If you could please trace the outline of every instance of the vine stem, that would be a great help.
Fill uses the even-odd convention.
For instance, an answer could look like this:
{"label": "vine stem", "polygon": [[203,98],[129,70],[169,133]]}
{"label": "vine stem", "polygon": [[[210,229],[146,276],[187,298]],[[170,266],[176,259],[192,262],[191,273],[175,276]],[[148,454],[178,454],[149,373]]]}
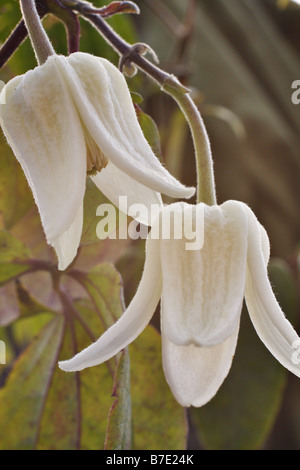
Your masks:
{"label": "vine stem", "polygon": [[36,7],[34,0],[20,0],[20,6],[23,17],[31,42],[34,51],[37,59],[38,64],[41,65],[46,62],[47,58],[55,53],[51,43],[43,27],[38,13]]}
{"label": "vine stem", "polygon": [[81,16],[91,23],[103,36],[112,46],[121,57],[127,57],[127,60],[133,63],[141,70],[153,79],[160,85],[162,90],[168,94],[176,101],[184,115],[189,125],[194,145],[197,173],[197,203],[203,202],[208,205],[212,205],[216,204],[216,195],[213,168],[213,162],[209,138],[201,115],[190,95],[189,90],[180,83],[176,77],[162,70],[157,66],[150,62],[138,52],[138,47],[130,45],[119,36],[99,15],[88,13],[80,12]]}

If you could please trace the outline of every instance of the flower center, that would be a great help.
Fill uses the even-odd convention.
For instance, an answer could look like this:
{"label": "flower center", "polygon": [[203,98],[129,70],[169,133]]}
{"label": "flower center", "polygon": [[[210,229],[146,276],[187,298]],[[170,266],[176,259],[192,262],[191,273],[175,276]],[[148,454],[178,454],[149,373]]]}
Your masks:
{"label": "flower center", "polygon": [[85,133],[86,147],[87,169],[87,174],[90,176],[94,176],[98,172],[105,168],[108,163],[108,159],[103,153],[92,137],[88,132]]}

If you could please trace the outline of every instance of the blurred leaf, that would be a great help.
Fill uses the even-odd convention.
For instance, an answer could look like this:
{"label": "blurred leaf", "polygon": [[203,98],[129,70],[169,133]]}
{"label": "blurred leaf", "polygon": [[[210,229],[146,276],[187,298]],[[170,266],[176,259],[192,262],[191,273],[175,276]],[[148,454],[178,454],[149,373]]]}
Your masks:
{"label": "blurred leaf", "polygon": [[230,129],[233,133],[237,140],[238,141],[245,141],[247,137],[246,130],[244,125],[241,119],[234,113],[229,109],[221,106],[209,104],[202,105],[202,111],[204,116],[212,116],[221,120],[227,123]]}
{"label": "blurred leaf", "polygon": [[282,309],[288,317],[293,324],[296,319],[297,296],[297,288],[296,283],[290,268],[288,264],[284,260],[277,258],[272,258],[269,264],[268,269],[270,281],[277,299],[279,302]]}
{"label": "blurred leaf", "polygon": [[136,92],[130,91],[131,97],[134,104],[139,104],[143,102],[143,98],[140,94]]}
{"label": "blurred leaf", "polygon": [[[10,323],[18,317],[19,313],[19,308],[15,284],[14,282],[9,282],[1,287],[0,288],[0,326],[6,325]],[[1,264],[0,266],[0,272],[1,270]]]}
{"label": "blurred leaf", "polygon": [[[107,416],[113,400],[111,394],[113,383],[112,372],[106,364],[84,370],[79,373],[67,373],[59,369],[56,364],[40,425],[39,437],[36,449],[41,450],[99,450],[103,449],[106,431]],[[88,345],[93,341],[102,329],[100,320],[90,302],[86,300],[75,301],[74,306],[79,315],[76,320],[72,316],[67,323],[65,332],[60,352],[60,359],[68,359]],[[88,325],[88,332],[85,326]]]}
{"label": "blurred leaf", "polygon": [[237,348],[232,367],[227,378],[216,395],[207,405],[198,409],[192,408],[190,412],[199,440],[207,450],[254,450],[262,447],[273,425],[280,407],[288,375],[286,371],[270,353],[259,339],[249,318],[246,308],[244,308],[242,314],[241,329]]}
{"label": "blurred leaf", "polygon": [[[91,292],[97,294],[96,298],[73,301],[67,296],[68,302],[64,304],[64,315],[56,315],[41,329],[16,361],[0,394],[1,403],[6,404],[0,408],[1,427],[5,430],[5,436],[1,436],[1,449],[49,449],[53,450],[92,449],[103,449],[107,428],[107,417],[110,409],[109,431],[107,441],[115,448],[123,448],[128,446],[130,431],[129,366],[128,354],[119,354],[119,366],[116,358],[100,366],[87,369],[78,373],[67,373],[60,370],[57,365],[58,360],[68,359],[94,341],[103,331],[103,321],[111,323],[120,316],[122,309],[120,276],[111,265],[99,266],[89,279],[83,272],[82,278],[92,285]],[[21,324],[20,331],[25,322],[29,322],[32,330],[38,319],[45,315],[37,315],[18,320],[13,325],[17,344],[23,343],[16,327]],[[34,302],[33,309],[39,308]],[[25,301],[29,300],[25,292]]]}
{"label": "blurred leaf", "polygon": [[[67,373],[56,368],[53,385],[54,389],[48,405],[47,416],[44,422],[44,436],[40,443],[40,447],[47,449],[51,445],[58,449],[103,450],[109,410],[113,402],[112,393],[113,383],[114,363],[106,363],[95,367],[88,368],[78,373]],[[69,322],[68,335],[64,341],[60,359],[68,359],[78,352],[85,348],[103,332],[103,327],[101,319],[95,311],[95,307],[90,300],[85,299],[75,301],[74,306],[79,315],[73,325]],[[56,429],[59,430],[60,423],[67,419],[64,434],[61,438],[61,443],[57,438],[57,433],[53,427],[52,436],[47,431],[48,427],[46,423],[51,420],[52,413],[56,413]],[[60,394],[61,405],[57,406],[57,390],[63,390],[64,384],[70,389],[70,393]],[[74,440],[70,446],[64,447],[68,434]],[[66,412],[68,413],[65,419]]]}
{"label": "blurred leaf", "polygon": [[[136,292],[137,287],[140,281],[144,266],[145,260],[145,240],[141,239],[137,239],[132,242],[126,251],[120,259],[117,264],[117,268],[122,275],[122,279],[124,286],[124,297],[126,304],[129,304]],[[130,269],[127,267],[130,266]]]}
{"label": "blurred leaf", "polygon": [[17,320],[13,324],[9,325],[11,332],[11,337],[13,344],[15,348],[18,352],[24,349],[32,341],[34,337],[39,335],[44,327],[52,320],[53,316],[53,311],[44,311],[37,315],[27,316],[19,316]]}
{"label": "blurred leaf", "polygon": [[[39,431],[38,439],[36,439],[35,448],[39,450],[75,450],[79,448],[80,426],[80,398],[79,379],[78,374],[69,374],[65,373],[58,368],[56,360],[52,371],[51,384],[48,391],[43,411],[40,416],[40,422],[38,423]],[[60,355],[71,357],[74,353],[74,337],[69,322],[63,336],[62,343],[59,349]],[[58,351],[56,349],[56,359]]]}
{"label": "blurred leaf", "polygon": [[[97,243],[97,241],[99,245],[100,241],[97,235],[96,227],[100,219],[97,215],[97,207],[103,204],[108,204],[111,206],[112,204],[96,186],[89,177],[87,180],[86,190],[84,198],[84,220],[81,241],[81,246]],[[118,227],[120,217],[123,216],[124,220],[124,223],[126,223],[124,215],[119,212],[118,208],[114,206],[116,217],[116,226]],[[111,233],[107,233],[107,236],[112,234]]]}
{"label": "blurred leaf", "polygon": [[[105,442],[106,448],[120,449],[128,448],[130,437],[131,408],[129,390],[129,359],[127,350],[116,358],[97,367],[81,372],[80,377],[92,377],[86,381],[86,394],[81,405],[86,408],[84,419],[88,419],[88,428],[95,428],[97,424],[95,420],[95,408],[94,403],[89,397],[88,389],[95,383],[94,394],[94,400],[99,401],[99,386],[102,392],[99,413],[105,412],[105,416],[109,414]],[[94,334],[94,340],[103,333],[103,324],[105,329],[110,326],[119,318],[123,311],[122,298],[122,286],[120,276],[113,266],[108,264],[102,264],[88,274],[76,272],[75,277],[86,289],[92,300],[93,316],[84,314],[83,321]],[[91,448],[97,436],[91,436],[92,431],[85,436],[83,448]],[[80,350],[91,344],[91,338],[80,344]],[[104,437],[96,448],[104,448]],[[102,375],[108,371],[111,373],[106,378]],[[113,387],[113,398],[111,396]],[[104,423],[102,418],[102,428]]]}
{"label": "blurred leaf", "polygon": [[0,230],[0,263],[4,263],[16,261],[20,260],[21,261],[28,259],[30,255],[29,251],[16,237],[12,236],[9,232],[5,230]]}
{"label": "blurred leaf", "polygon": [[5,283],[30,269],[30,265],[26,265],[26,262],[30,256],[29,250],[16,238],[8,232],[4,230],[0,230],[0,285]]}
{"label": "blurred leaf", "polygon": [[[119,358],[116,365],[115,359],[97,369],[102,370],[106,365],[114,376],[113,393],[114,398],[109,411],[107,431],[105,442],[105,449],[128,449],[130,444],[131,434],[131,413],[128,351],[126,350],[119,354]],[[103,331],[103,323],[106,329],[113,324],[120,316],[123,311],[123,297],[121,279],[119,274],[111,264],[102,264],[88,273],[72,273],[75,277],[85,288],[91,297],[98,321],[101,320],[101,329],[97,328],[97,338]],[[111,396],[111,392],[104,397],[106,401]],[[88,323],[90,329],[92,324],[90,320]],[[86,314],[84,320],[86,322]]]}
{"label": "blurred leaf", "polygon": [[[6,66],[1,70],[0,79],[5,81],[15,75],[21,74],[37,65],[33,51],[28,38],[27,38],[9,60]],[[1,5],[0,26],[0,43],[3,43],[20,20],[21,18],[21,14],[19,2],[11,1],[4,1],[4,6]]]}
{"label": "blurred leaf", "polygon": [[12,2],[8,0],[2,0],[0,8],[1,17],[0,15],[0,41],[2,42],[10,33],[11,29],[15,26],[16,22],[20,19],[21,15],[19,6],[17,2]]}
{"label": "blurred leaf", "polygon": [[160,336],[152,326],[148,326],[140,336],[129,346],[131,366],[131,379],[133,422],[133,449],[138,450],[182,450],[186,448],[187,423],[186,422],[185,411],[175,400],[166,382],[162,368],[161,353],[161,341]]}
{"label": "blurred leaf", "polygon": [[5,143],[4,138],[0,144],[0,152],[1,156],[0,161],[0,211],[6,228],[9,229],[25,214],[32,204],[33,200],[32,195],[25,177],[19,163],[13,154],[9,146]]}
{"label": "blurred leaf", "polygon": [[30,250],[34,259],[44,260],[48,262],[57,263],[55,253],[53,249],[47,245],[46,238],[43,230],[41,221],[37,206],[33,204],[23,217],[14,225],[10,231],[15,236],[25,244]]}
{"label": "blurred leaf", "polygon": [[176,109],[173,113],[164,136],[164,150],[165,160],[169,170],[171,174],[180,179],[182,172],[182,167],[185,163],[185,159],[181,157],[185,156],[186,141],[189,130],[187,122],[183,114],[180,109]]}
{"label": "blurred leaf", "polygon": [[0,449],[11,450],[15,449],[25,450],[34,448],[38,434],[40,417],[48,391],[52,374],[57,360],[57,351],[62,339],[64,321],[62,317],[56,316],[42,331],[40,335],[32,341],[30,345],[21,355],[17,360],[4,388],[0,390],[0,397],[1,405],[0,410],[1,431]]}
{"label": "blurred leaf", "polygon": [[24,288],[23,284],[18,280],[16,282],[16,290],[17,296],[19,303],[20,317],[26,317],[43,313],[51,311],[51,313],[57,313],[47,307],[34,298],[28,290]]}
{"label": "blurred leaf", "polygon": [[85,273],[77,271],[70,273],[86,290],[93,301],[94,306],[99,317],[105,326],[106,328],[112,325],[120,316],[123,310],[122,308],[123,294],[121,290],[122,286],[120,276],[113,266],[107,263],[94,268],[90,273]]}
{"label": "blurred leaf", "polygon": [[154,120],[147,114],[135,103],[135,107],[139,123],[145,136],[145,137],[153,151],[156,156],[162,161],[162,155],[160,141],[160,137],[158,128]]}
{"label": "blurred leaf", "polygon": [[81,241],[81,245],[91,244],[99,241],[96,232],[96,227],[99,221],[99,220],[96,216],[96,211],[98,206],[102,204],[106,204],[110,202],[96,186],[89,177],[87,179],[86,190],[84,198],[84,221],[83,225]]}
{"label": "blurred leaf", "polygon": [[108,425],[105,443],[105,450],[129,450],[131,447],[131,408],[130,385],[130,367],[128,349],[127,348],[121,352],[121,353],[115,376],[113,391],[114,402],[113,403],[108,416]]}

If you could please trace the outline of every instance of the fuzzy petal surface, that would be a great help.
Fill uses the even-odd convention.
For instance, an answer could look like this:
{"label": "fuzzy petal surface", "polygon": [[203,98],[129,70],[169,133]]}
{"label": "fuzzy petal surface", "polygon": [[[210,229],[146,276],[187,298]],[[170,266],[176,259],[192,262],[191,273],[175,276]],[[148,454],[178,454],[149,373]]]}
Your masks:
{"label": "fuzzy petal surface", "polygon": [[48,243],[51,244],[71,226],[77,214],[79,206],[82,202],[86,183],[86,148],[80,120],[64,79],[57,65],[60,56],[51,56],[46,63],[22,75],[11,80],[2,90],[0,100],[1,104],[0,113],[0,122],[6,138],[22,167],[32,191],[41,216],[42,223]]}
{"label": "fuzzy petal surface", "polygon": [[192,344],[187,346],[178,346],[169,341],[166,335],[162,334],[162,345],[163,365],[165,376],[175,398],[182,406],[187,407],[191,406],[200,407],[204,405],[212,399],[222,384],[230,369],[235,351],[237,342],[239,328],[237,327],[233,334],[223,342],[214,346],[206,347],[198,347]]}
{"label": "fuzzy petal surface", "polygon": [[144,269],[142,277],[136,293],[130,304],[119,320],[104,333],[98,340],[76,355],[72,359],[60,362],[59,366],[62,370],[69,371],[78,371],[88,367],[94,366],[104,362],[112,357],[133,341],[143,330],[146,327],[153,315],[160,298],[161,292],[161,282],[159,252],[159,240],[148,240],[146,248],[146,257]]}
{"label": "fuzzy petal surface", "polygon": [[68,79],[69,88],[83,123],[90,134],[105,155],[115,166],[135,180],[155,191],[163,193],[173,197],[188,198],[194,194],[195,189],[186,187],[173,177],[161,164],[153,152],[140,127],[125,78],[115,66],[105,59],[96,57],[82,52],[77,52],[69,56],[67,60],[61,60],[59,64],[63,73]]}
{"label": "fuzzy petal surface", "polygon": [[[112,162],[108,162],[107,166],[100,172],[91,178],[92,180],[105,196],[124,212],[129,215],[134,217],[137,221],[147,225],[151,225],[152,219],[151,215],[152,211],[152,206],[156,206],[158,210],[162,207],[162,202],[161,195],[155,191],[134,180],[125,173],[117,168]],[[131,212],[132,207],[142,203],[144,206],[138,217],[134,216]],[[126,198],[126,207],[120,207],[120,198]]]}
{"label": "fuzzy petal surface", "polygon": [[[235,201],[228,201],[220,206],[208,206],[201,204],[197,205],[193,215],[196,232],[204,229],[204,242],[202,248],[194,250],[186,250],[186,237],[181,239],[161,240],[161,258],[163,283],[162,298],[162,319],[163,331],[170,341],[179,346],[187,346],[191,344],[198,346],[211,346],[222,342],[235,331],[239,322],[244,293],[247,252],[247,217],[242,205]],[[189,205],[185,203],[175,203],[162,211],[162,217],[166,217],[167,211],[173,209],[175,213],[174,220],[178,233],[182,222],[178,216],[181,210],[185,213]],[[201,208],[204,212],[201,219]],[[199,216],[197,221],[197,212]]]}
{"label": "fuzzy petal surface", "polygon": [[58,270],[65,270],[72,262],[76,256],[81,237],[83,222],[83,203],[81,203],[77,213],[74,220],[68,229],[54,241],[53,240],[52,245],[56,252],[58,259]]}
{"label": "fuzzy petal surface", "polygon": [[300,364],[299,355],[300,339],[296,332],[290,323],[286,318],[277,301],[269,281],[267,272],[268,250],[265,237],[265,231],[259,223],[254,214],[249,208],[246,208],[249,219],[248,252],[248,267],[246,279],[245,298],[249,314],[253,324],[261,340],[279,362],[285,367],[300,378]]}

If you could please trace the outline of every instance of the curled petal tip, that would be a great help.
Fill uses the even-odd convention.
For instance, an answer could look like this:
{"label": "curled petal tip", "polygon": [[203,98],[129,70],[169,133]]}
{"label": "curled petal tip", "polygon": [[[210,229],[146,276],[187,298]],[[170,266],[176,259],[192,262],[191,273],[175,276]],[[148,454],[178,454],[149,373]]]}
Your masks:
{"label": "curled petal tip", "polygon": [[59,368],[64,371],[67,372],[74,372],[78,370],[78,369],[72,367],[72,360],[67,360],[65,361],[60,361],[58,364]]}
{"label": "curled petal tip", "polygon": [[196,188],[194,187],[187,187],[185,192],[186,194],[185,198],[189,199],[190,197],[191,199],[192,195],[193,197],[196,191]]}

